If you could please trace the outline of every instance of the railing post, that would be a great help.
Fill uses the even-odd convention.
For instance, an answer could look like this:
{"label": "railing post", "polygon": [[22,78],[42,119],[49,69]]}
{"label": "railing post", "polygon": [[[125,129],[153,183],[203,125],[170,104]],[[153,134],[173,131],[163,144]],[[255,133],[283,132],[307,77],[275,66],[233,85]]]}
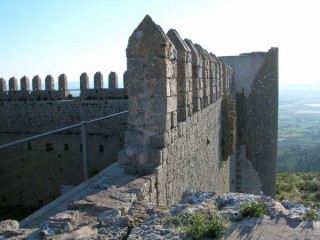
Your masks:
{"label": "railing post", "polygon": [[88,178],[88,162],[87,145],[87,141],[86,126],[87,122],[85,121],[83,121],[81,127],[82,146],[82,157],[83,163],[84,179],[87,180]]}

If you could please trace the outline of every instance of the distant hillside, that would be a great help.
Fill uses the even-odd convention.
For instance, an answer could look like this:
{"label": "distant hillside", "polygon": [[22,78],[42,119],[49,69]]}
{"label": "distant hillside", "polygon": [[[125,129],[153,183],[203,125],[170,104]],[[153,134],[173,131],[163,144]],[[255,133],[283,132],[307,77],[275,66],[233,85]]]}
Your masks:
{"label": "distant hillside", "polygon": [[279,98],[279,121],[278,144],[278,155],[277,172],[299,172],[320,171],[320,156],[319,152],[320,146],[320,85],[280,85]]}
{"label": "distant hillside", "polygon": [[298,202],[309,206],[313,205],[319,208],[320,206],[320,173],[311,172],[309,173],[285,173],[277,174],[276,187],[276,199],[280,201],[284,200],[288,200],[294,202]]}
{"label": "distant hillside", "polygon": [[309,146],[301,146],[298,141],[296,144],[291,142],[291,144],[289,143],[285,150],[278,155],[278,161],[277,172],[316,172],[320,171],[320,155],[319,151],[320,147],[319,144],[315,145],[310,144]]}

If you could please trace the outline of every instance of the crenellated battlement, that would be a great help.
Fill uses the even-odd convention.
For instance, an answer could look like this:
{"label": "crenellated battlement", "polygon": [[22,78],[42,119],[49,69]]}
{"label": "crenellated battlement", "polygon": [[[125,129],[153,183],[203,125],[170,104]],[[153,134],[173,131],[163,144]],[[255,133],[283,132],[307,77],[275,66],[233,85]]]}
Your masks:
{"label": "crenellated battlement", "polygon": [[[36,101],[49,100],[60,100],[73,99],[72,93],[68,87],[68,80],[67,75],[63,73],[58,76],[58,86],[56,91],[55,86],[55,78],[51,75],[47,75],[45,78],[45,90],[42,90],[42,79],[38,74],[32,78],[32,86],[30,86],[30,81],[27,76],[23,76],[20,80],[20,89],[18,85],[18,80],[14,77],[10,78],[8,82],[8,90],[7,87],[7,82],[4,78],[0,78],[0,100],[4,101],[7,100],[17,100],[15,101],[24,100]],[[86,100],[95,99],[126,99],[127,95],[126,84],[124,84],[125,88],[118,88],[118,76],[116,72],[110,72],[108,79],[109,88],[104,88],[103,74],[97,71],[94,75],[94,89],[89,88],[89,75],[85,72],[80,75],[80,83],[79,85],[80,89],[75,89],[80,91],[80,99]]]}
{"label": "crenellated battlement", "polygon": [[[222,96],[230,97],[230,90],[232,75],[232,68],[200,46],[187,39],[183,40],[175,29],[170,29],[167,34],[147,15],[130,37],[126,51],[127,55],[127,73],[129,106],[128,127],[125,139],[125,149],[119,152],[119,161],[126,173],[143,175],[150,174],[155,174],[157,180],[156,187],[157,196],[156,203],[161,204],[168,204],[180,198],[183,191],[190,188],[205,191],[214,190],[221,192],[229,189],[229,181],[223,177],[229,170],[221,168],[222,164],[221,140],[222,134],[222,107]],[[232,107],[225,109],[225,118],[235,123],[235,116],[228,115]],[[233,128],[226,130],[235,133],[235,124],[227,124]],[[224,157],[226,161],[232,152],[226,151],[229,155]],[[226,141],[231,137],[225,136]],[[235,142],[230,142],[233,147]]]}
{"label": "crenellated battlement", "polygon": [[[249,193],[259,193],[262,189],[266,194],[275,195],[275,168],[277,148],[278,54],[277,48],[265,53],[255,53],[236,56],[218,57],[197,43],[193,43],[190,39],[183,39],[175,29],[171,29],[166,33],[147,15],[130,36],[126,50],[127,68],[123,75],[123,88],[118,88],[118,73],[110,72],[108,76],[108,88],[104,88],[104,75],[100,72],[96,72],[93,77],[94,88],[89,87],[90,76],[84,71],[80,76],[79,88],[80,96],[75,98],[71,95],[72,91],[68,87],[68,79],[66,74],[59,75],[56,89],[53,75],[46,76],[43,91],[41,78],[37,75],[33,77],[31,87],[28,77],[24,76],[20,79],[20,89],[17,78],[11,77],[8,82],[0,77],[0,133],[24,133],[37,133],[72,123],[99,117],[129,109],[129,114],[118,120],[88,129],[89,135],[119,136],[120,146],[125,146],[118,154],[119,164],[127,174],[143,176],[150,181],[149,201],[162,205],[168,205],[177,201],[187,189],[222,192],[231,190]],[[78,101],[51,101],[43,102],[43,100],[64,100],[74,98]],[[25,100],[17,103],[11,100]]]}

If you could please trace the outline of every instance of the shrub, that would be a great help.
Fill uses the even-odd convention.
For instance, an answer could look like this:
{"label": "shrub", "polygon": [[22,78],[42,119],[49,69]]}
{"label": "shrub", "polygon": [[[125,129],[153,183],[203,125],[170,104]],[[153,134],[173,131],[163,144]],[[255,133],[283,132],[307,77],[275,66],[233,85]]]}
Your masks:
{"label": "shrub", "polygon": [[320,201],[320,192],[316,192],[318,193],[314,193],[312,197],[313,200],[316,201]]}
{"label": "shrub", "polygon": [[312,209],[311,210],[307,212],[305,216],[305,220],[309,221],[313,221],[317,220],[317,218],[318,214],[316,210]]}
{"label": "shrub", "polygon": [[318,181],[307,181],[303,184],[305,185],[300,188],[303,190],[304,190],[312,192],[320,191],[320,182]]}
{"label": "shrub", "polygon": [[183,217],[182,216],[173,218],[172,223],[182,226],[182,231],[186,233],[186,235],[191,237],[194,239],[200,239],[203,237],[219,238],[226,232],[227,228],[226,221],[218,216],[212,214],[201,212],[196,212]]}
{"label": "shrub", "polygon": [[293,190],[294,189],[294,185],[291,181],[291,183],[287,183],[283,182],[284,183],[277,183],[276,186],[277,191],[282,192],[282,191],[289,192]]}
{"label": "shrub", "polygon": [[267,208],[266,203],[262,201],[258,201],[258,202],[253,201],[253,202],[246,203],[240,208],[240,212],[243,217],[248,217],[246,218],[255,217],[260,217],[267,213]]}

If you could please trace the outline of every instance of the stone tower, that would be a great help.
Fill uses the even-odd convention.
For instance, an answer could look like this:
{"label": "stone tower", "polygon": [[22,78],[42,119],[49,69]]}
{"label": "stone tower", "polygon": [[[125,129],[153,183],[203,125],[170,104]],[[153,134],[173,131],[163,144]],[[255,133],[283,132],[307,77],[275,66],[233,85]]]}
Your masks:
{"label": "stone tower", "polygon": [[235,176],[236,182],[236,191],[248,193],[258,193],[260,188],[267,195],[275,196],[276,165],[277,157],[278,108],[278,48],[272,48],[267,52],[258,52],[243,54],[236,56],[221,57],[222,60],[233,68],[234,74],[234,88],[233,93],[236,97],[237,121],[237,152],[236,167],[237,171]]}

